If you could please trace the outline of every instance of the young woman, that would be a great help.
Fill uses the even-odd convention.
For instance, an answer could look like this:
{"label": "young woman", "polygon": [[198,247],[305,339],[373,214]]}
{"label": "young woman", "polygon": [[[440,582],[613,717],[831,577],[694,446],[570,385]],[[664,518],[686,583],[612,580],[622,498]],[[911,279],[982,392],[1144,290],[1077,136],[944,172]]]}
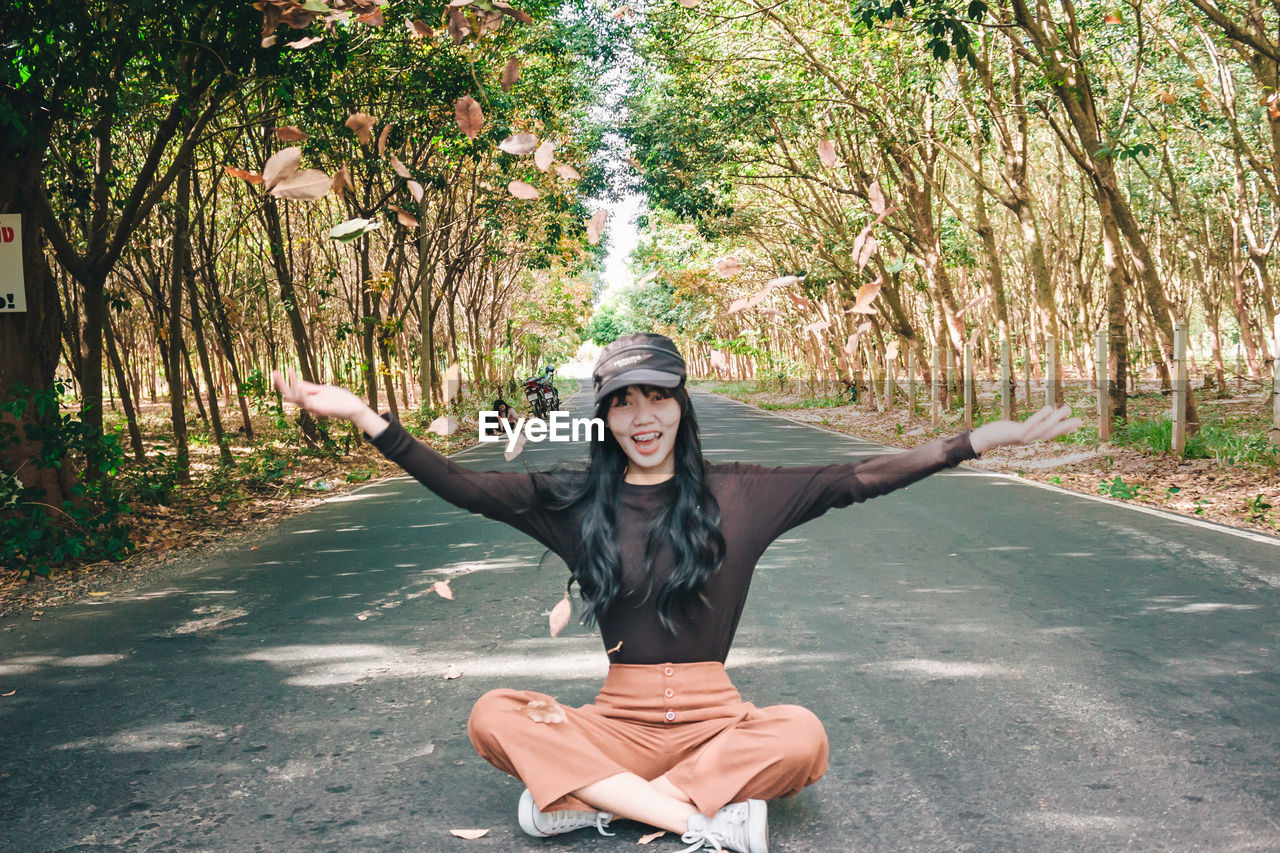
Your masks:
{"label": "young woman", "polygon": [[591,443],[586,470],[528,473],[470,471],[437,454],[343,389],[274,376],[285,398],[317,415],[347,418],[364,431],[376,447],[448,502],[509,524],[533,537],[566,560],[585,606],[585,620],[599,625],[611,664],[595,704],[566,708],[545,694],[501,689],[484,694],[472,712],[468,731],[479,755],[526,784],[517,809],[520,827],[531,836],[549,836],[593,826],[601,832],[615,815],[680,834],[689,847],[767,853],[766,800],[789,795],[818,780],[826,770],[828,746],[823,726],[809,710],[793,705],[758,707],[741,699],[723,670],[757,560],[777,536],[834,508],[882,495],[1003,444],[1023,444],[1064,434],[1081,425],[1068,408],[1045,408],[1024,422],[998,421],[906,451],[844,464],[773,468],[744,463],[710,464],[702,456],[698,426],[685,385],[685,363],[674,343],[661,335],[624,336],[603,350],[593,372],[596,415],[608,423],[604,441]]}

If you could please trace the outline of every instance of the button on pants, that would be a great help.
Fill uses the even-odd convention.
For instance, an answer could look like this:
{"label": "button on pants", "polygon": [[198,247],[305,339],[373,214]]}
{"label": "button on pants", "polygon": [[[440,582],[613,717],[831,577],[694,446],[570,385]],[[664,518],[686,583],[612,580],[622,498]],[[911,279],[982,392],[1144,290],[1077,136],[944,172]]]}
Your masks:
{"label": "button on pants", "polygon": [[475,704],[467,728],[476,751],[493,765],[524,782],[540,810],[590,809],[570,792],[626,771],[650,781],[664,775],[708,817],[727,804],[751,798],[768,799],[791,795],[822,777],[827,765],[828,743],[822,724],[812,712],[797,705],[758,707],[742,700],[718,661],[680,664],[612,665],[595,703],[577,708],[560,706],[561,716],[552,697],[535,692],[500,689],[488,692]]}

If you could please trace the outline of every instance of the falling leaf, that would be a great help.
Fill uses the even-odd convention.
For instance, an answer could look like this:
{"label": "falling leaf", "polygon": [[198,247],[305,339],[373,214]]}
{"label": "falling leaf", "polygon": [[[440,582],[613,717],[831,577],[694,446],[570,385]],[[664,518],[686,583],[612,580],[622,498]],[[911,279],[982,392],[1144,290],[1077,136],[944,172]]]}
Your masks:
{"label": "falling leaf", "polygon": [[431,590],[437,594],[442,598],[449,600],[454,600],[454,596],[450,587],[450,581],[446,579],[442,581],[437,581],[432,584]]}
{"label": "falling leaf", "polygon": [[880,186],[878,180],[872,182],[868,190],[869,199],[873,212],[879,215],[884,213],[886,209],[886,203]]}
{"label": "falling leaf", "polygon": [[972,347],[976,346],[977,343],[981,334],[981,327],[975,327],[967,342],[968,346]]}
{"label": "falling leaf", "polygon": [[889,216],[894,213],[897,209],[896,205],[890,205],[877,215],[874,224],[880,224]]}
{"label": "falling leaf", "polygon": [[723,371],[728,371],[729,365],[726,356],[722,351],[716,350],[712,350],[710,355],[712,368],[715,372],[719,373]]}
{"label": "falling leaf", "polygon": [[419,227],[419,221],[411,213],[396,205],[392,204],[388,207],[396,213],[399,224],[407,228],[412,229]]}
{"label": "falling leaf", "polygon": [[450,833],[459,838],[471,840],[481,838],[491,830],[487,829],[451,829]]}
{"label": "falling leaf", "polygon": [[407,180],[406,185],[415,201],[421,203],[424,196],[424,188],[420,183],[414,180]]}
{"label": "falling leaf", "polygon": [[393,154],[390,158],[391,165],[396,174],[403,178],[408,179],[412,178],[412,174],[402,161]]}
{"label": "falling leaf", "polygon": [[606,651],[606,655],[611,655],[615,653],[621,649],[623,645],[623,641],[619,641],[616,645]]}
{"label": "falling leaf", "polygon": [[231,166],[224,166],[226,173],[233,177],[241,179],[253,184],[263,184],[263,179],[261,174]]}
{"label": "falling leaf", "polygon": [[529,718],[535,722],[555,724],[567,722],[567,716],[562,707],[553,701],[535,699],[528,702],[523,711]]}
{"label": "falling leaf", "polygon": [[556,604],[549,614],[549,622],[550,636],[555,637],[567,626],[572,614],[572,605],[567,594],[561,601]]}
{"label": "falling leaf", "polygon": [[273,34],[262,39],[261,42],[261,47],[265,49],[274,45],[278,41],[278,36]]}
{"label": "falling leaf", "polygon": [[787,297],[798,307],[808,309],[814,309],[818,306],[807,298],[794,293],[787,293]]}
{"label": "falling leaf", "polygon": [[460,130],[470,139],[474,140],[479,133],[484,123],[484,116],[480,106],[471,96],[467,95],[459,99],[455,105],[455,120]]}
{"label": "falling leaf", "polygon": [[520,133],[506,137],[498,146],[499,150],[518,156],[523,156],[535,150],[539,144],[539,138],[533,133]]}
{"label": "falling leaf", "polygon": [[13,696],[16,694],[16,689],[0,695],[5,698]]}
{"label": "falling leaf", "polygon": [[417,39],[422,38],[430,38],[434,37],[434,30],[422,20],[411,20],[407,15],[404,20],[411,38]]}
{"label": "falling leaf", "polygon": [[374,27],[382,27],[385,23],[385,19],[381,8],[377,8],[372,11],[357,16],[356,20]]}
{"label": "falling leaf", "polygon": [[319,170],[308,169],[293,173],[277,183],[269,190],[273,196],[284,199],[311,201],[319,200],[330,191],[334,179],[329,175]]}
{"label": "falling leaf", "polygon": [[508,190],[511,195],[522,200],[536,200],[540,198],[540,192],[533,186],[525,182],[516,180],[508,183]]}
{"label": "falling leaf", "polygon": [[770,291],[776,289],[789,286],[798,282],[799,278],[793,275],[788,275],[775,278],[769,281],[766,285],[766,289]]}
{"label": "falling leaf", "polygon": [[1107,24],[1121,24],[1123,21],[1118,12],[1112,12],[1105,15],[1104,22]]}
{"label": "falling leaf", "polygon": [[829,139],[822,139],[817,146],[817,153],[822,163],[829,168],[835,168],[839,162],[835,149],[834,143]]}
{"label": "falling leaf", "polygon": [[871,257],[878,248],[878,243],[873,235],[869,234],[869,227],[864,233],[866,235],[859,246],[856,242],[855,247],[854,256],[858,267],[860,271],[864,269],[869,262]]}
{"label": "falling leaf", "polygon": [[350,173],[346,164],[344,164],[335,172],[333,180],[332,190],[340,199],[344,192],[350,192],[352,188],[351,177]]}
{"label": "falling leaf", "polygon": [[443,677],[446,680],[452,680],[460,678],[462,676],[462,672],[455,666],[450,666]]}
{"label": "falling leaf", "polygon": [[328,233],[328,237],[343,242],[350,242],[367,232],[380,228],[380,224],[372,220],[360,218],[353,218],[331,228]]}
{"label": "falling leaf", "polygon": [[860,336],[860,332],[856,332],[849,335],[843,348],[843,351],[851,357],[855,356],[857,351],[857,343]]}
{"label": "falling leaf", "polygon": [[[646,845],[665,835],[666,831],[657,831],[652,833],[641,836],[637,842],[639,844]],[[695,5],[698,0],[694,0]],[[682,0],[682,4],[683,6],[684,0]]]}
{"label": "falling leaf", "polygon": [[377,120],[367,113],[359,112],[351,115],[345,120],[345,126],[353,131],[362,145],[368,145],[372,140],[372,129]]}
{"label": "falling leaf", "polygon": [[526,441],[526,435],[522,430],[517,436],[514,445],[507,449],[504,446],[504,457],[507,461],[511,461],[518,457],[525,447]]}
{"label": "falling leaf", "polygon": [[776,309],[770,308],[764,308],[759,310],[759,313],[771,317],[776,317],[780,316],[781,312]]}
{"label": "falling leaf", "polygon": [[430,432],[443,436],[449,436],[458,430],[458,423],[456,419],[450,416],[439,416],[433,420],[427,429]]}
{"label": "falling leaf", "polygon": [[878,295],[882,286],[882,280],[878,278],[876,280],[863,284],[858,290],[855,296],[855,303],[853,307],[848,309],[848,313],[875,314],[875,309],[870,307],[871,303]]}
{"label": "falling leaf", "polygon": [[699,4],[701,0],[678,0],[679,4],[683,7],[687,9],[691,9],[696,8]]}
{"label": "falling leaf", "polygon": [[[391,129],[394,125],[394,122],[387,122],[384,126],[379,135],[376,148],[378,156],[382,156],[384,154]],[[406,174],[404,177],[408,177]]]}
{"label": "falling leaf", "polygon": [[553,143],[549,141],[543,141],[534,152],[534,161],[535,165],[539,170],[544,172],[548,171],[552,164],[555,147]]}
{"label": "falling leaf", "polygon": [[643,172],[643,167],[641,163],[634,157],[629,157],[628,162],[632,167],[638,171]]}
{"label": "falling leaf", "polygon": [[740,298],[731,302],[725,314],[733,314],[746,309],[750,304],[750,300],[746,298]]}
{"label": "falling leaf", "polygon": [[494,7],[503,13],[512,17],[524,24],[528,25],[533,23],[533,18],[526,12],[516,9],[502,0],[493,0]]}
{"label": "falling leaf", "polygon": [[472,34],[473,30],[470,22],[464,13],[457,7],[451,6],[447,8],[448,23],[447,28],[451,39],[454,45],[458,45],[468,36]]}
{"label": "falling leaf", "polygon": [[738,275],[741,271],[741,263],[734,257],[731,256],[720,259],[715,263],[714,268],[716,273],[723,278],[731,278]]}
{"label": "falling leaf", "polygon": [[802,329],[803,334],[814,333],[817,337],[817,333],[826,329],[830,326],[829,322],[824,320],[820,320],[808,324]]}
{"label": "falling leaf", "polygon": [[899,350],[899,342],[895,339],[887,346],[885,355],[886,361],[891,361],[896,358]]}
{"label": "falling leaf", "polygon": [[509,92],[519,78],[521,69],[521,65],[519,60],[514,56],[508,59],[501,76],[501,86],[504,92]]}
{"label": "falling leaf", "polygon": [[443,404],[447,406],[459,395],[462,386],[460,363],[454,362],[447,367],[443,377]]}
{"label": "falling leaf", "polygon": [[300,50],[310,46],[323,40],[324,36],[314,36],[305,38],[292,42],[287,43],[286,47],[296,50]]}
{"label": "falling leaf", "polygon": [[963,317],[969,311],[977,308],[985,304],[989,298],[989,294],[981,294],[971,300],[958,312],[957,317]]}
{"label": "falling leaf", "polygon": [[607,221],[607,211],[603,209],[598,209],[587,221],[587,234],[588,242],[592,245],[597,245],[601,237],[603,229]]}
{"label": "falling leaf", "polygon": [[274,132],[280,141],[295,141],[299,142],[304,141],[308,138],[308,135],[295,126],[287,126],[283,127],[277,127]]}
{"label": "falling leaf", "polygon": [[579,180],[581,176],[577,169],[567,164],[555,164],[555,170],[558,176],[565,180]]}
{"label": "falling leaf", "polygon": [[277,152],[271,156],[264,166],[262,176],[265,187],[270,190],[278,183],[296,172],[300,163],[302,152],[299,147],[290,147]]}

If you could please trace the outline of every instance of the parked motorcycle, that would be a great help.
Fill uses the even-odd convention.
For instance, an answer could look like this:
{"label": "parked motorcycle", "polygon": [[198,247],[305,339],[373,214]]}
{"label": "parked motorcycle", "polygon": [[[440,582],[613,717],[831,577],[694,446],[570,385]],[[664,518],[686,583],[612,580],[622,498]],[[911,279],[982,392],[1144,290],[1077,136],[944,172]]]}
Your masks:
{"label": "parked motorcycle", "polygon": [[560,410],[560,401],[558,390],[553,383],[554,369],[548,365],[542,372],[526,380],[523,386],[525,395],[530,407],[531,412],[534,417],[545,419],[551,411]]}

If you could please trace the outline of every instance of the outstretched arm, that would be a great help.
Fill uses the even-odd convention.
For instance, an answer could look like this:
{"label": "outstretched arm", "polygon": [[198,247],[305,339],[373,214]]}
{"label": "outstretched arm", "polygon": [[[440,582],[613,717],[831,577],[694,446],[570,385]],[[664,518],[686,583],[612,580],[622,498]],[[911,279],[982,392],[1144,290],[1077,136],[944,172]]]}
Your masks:
{"label": "outstretched arm", "polygon": [[338,386],[317,384],[299,379],[295,370],[289,367],[287,376],[274,369],[272,373],[273,381],[285,400],[319,417],[339,417],[350,421],[371,438],[375,438],[389,425],[380,416],[353,393]]}
{"label": "outstretched arm", "polygon": [[970,432],[970,441],[975,452],[979,454],[993,448],[1005,445],[1026,445],[1038,440],[1055,438],[1073,431],[1084,424],[1079,417],[1070,417],[1071,409],[1067,405],[1057,408],[1047,405],[1023,422],[1007,420],[989,422]]}

